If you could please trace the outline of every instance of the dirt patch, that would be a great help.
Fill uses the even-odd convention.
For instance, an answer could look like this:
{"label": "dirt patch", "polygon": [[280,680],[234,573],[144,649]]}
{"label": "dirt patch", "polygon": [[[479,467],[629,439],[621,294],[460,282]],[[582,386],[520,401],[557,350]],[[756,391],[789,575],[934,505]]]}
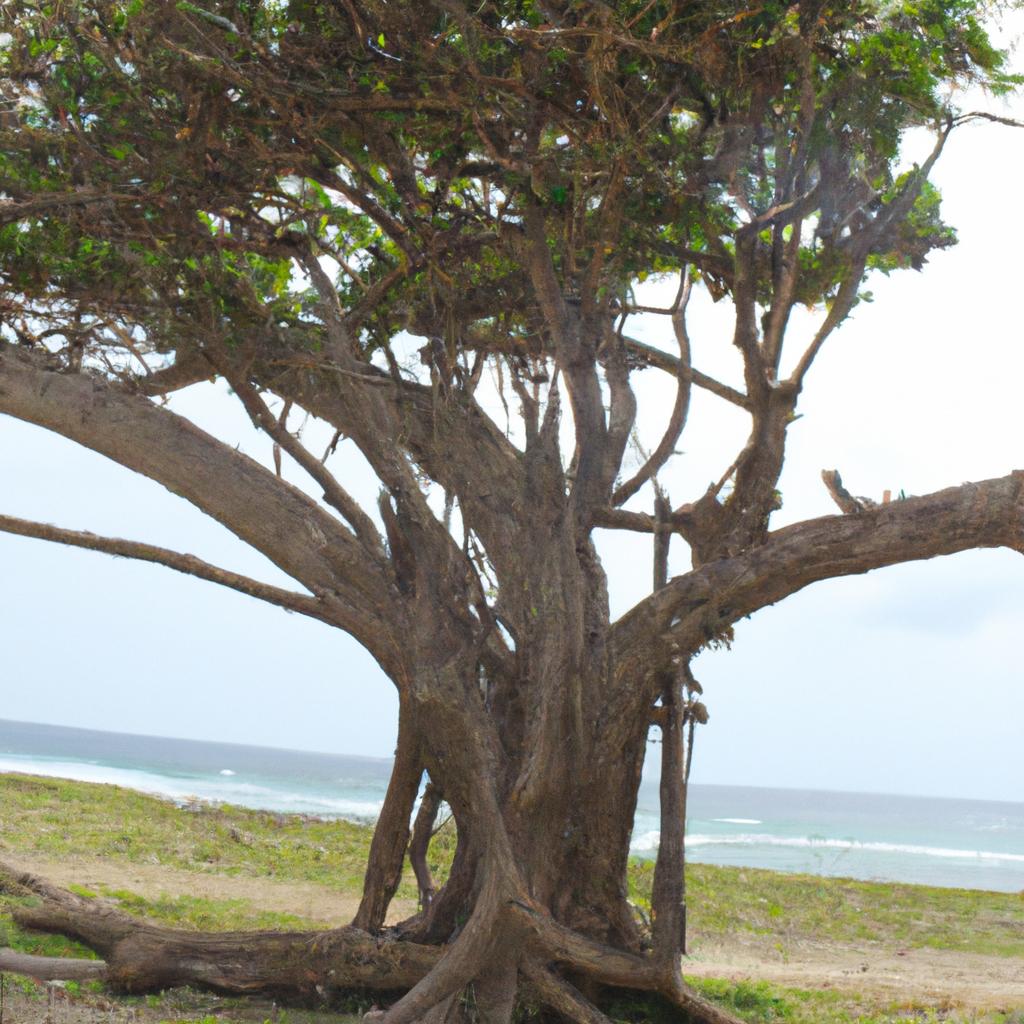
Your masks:
{"label": "dirt patch", "polygon": [[[77,857],[49,860],[35,855],[28,857],[5,853],[3,859],[5,863],[65,887],[73,884],[90,888],[104,887],[131,891],[148,899],[155,899],[161,896],[192,896],[215,900],[245,900],[263,909],[300,916],[333,927],[349,924],[360,902],[357,896],[337,892],[319,884],[243,876],[232,876],[179,869],[162,865],[137,864],[86,857]],[[395,900],[391,905],[388,921],[398,921],[416,912],[416,904],[407,900]]]}
{"label": "dirt patch", "polygon": [[880,1003],[903,1000],[942,1009],[961,1009],[971,1011],[1007,1011],[1024,1009],[1024,960],[932,949],[897,949],[866,945],[858,948],[819,945],[785,953],[752,950],[739,945],[710,947],[698,951],[684,963],[684,973],[694,977],[714,977],[735,980],[765,980],[785,987],[827,989],[858,994]]}

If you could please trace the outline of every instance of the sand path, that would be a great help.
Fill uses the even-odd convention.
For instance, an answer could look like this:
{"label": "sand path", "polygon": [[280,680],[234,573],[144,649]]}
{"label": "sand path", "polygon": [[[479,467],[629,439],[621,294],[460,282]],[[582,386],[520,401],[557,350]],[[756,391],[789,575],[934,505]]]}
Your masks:
{"label": "sand path", "polygon": [[865,945],[858,948],[834,945],[820,945],[789,951],[786,957],[737,945],[698,948],[684,965],[684,973],[696,977],[722,977],[734,980],[764,980],[794,988],[832,989],[870,997],[873,1002],[916,1003],[940,1009],[959,1009],[981,1011],[1024,1010],[1024,959],[923,948],[911,949],[887,948],[881,945]]}
{"label": "sand path", "polygon": [[[102,887],[130,891],[151,900],[162,895],[173,896],[185,895],[214,900],[246,900],[265,910],[293,914],[332,926],[349,924],[360,902],[357,896],[337,892],[319,884],[243,875],[231,876],[150,864],[113,861],[83,856],[53,860],[34,855],[30,856],[4,853],[1,859],[8,864],[62,886],[76,884],[87,888]],[[416,906],[412,901],[394,900],[389,919],[400,920],[415,912]]]}
{"label": "sand path", "polygon": [[[858,994],[877,1002],[886,1001],[979,1011],[1024,1009],[1024,960],[929,949],[897,949],[877,945],[849,946],[805,944],[779,954],[776,950],[740,944],[702,946],[696,936],[695,949],[683,968],[689,976],[760,980],[798,988],[827,988]],[[230,876],[177,869],[160,865],[134,864],[83,857],[54,860],[6,854],[6,862],[62,885],[75,884],[128,890],[148,898],[185,895],[221,900],[243,899],[265,909],[299,915],[330,926],[347,924],[356,910],[358,899],[316,884],[247,876]],[[396,920],[416,909],[407,901],[396,901],[391,910]]]}

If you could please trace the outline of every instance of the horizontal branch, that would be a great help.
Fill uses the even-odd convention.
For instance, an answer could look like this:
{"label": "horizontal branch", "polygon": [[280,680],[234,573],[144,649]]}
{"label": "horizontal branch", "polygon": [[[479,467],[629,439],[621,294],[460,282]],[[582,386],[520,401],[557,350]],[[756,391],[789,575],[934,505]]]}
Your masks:
{"label": "horizontal branch", "polygon": [[818,581],[867,572],[877,568],[980,548],[1005,547],[1024,553],[1024,471],[1015,471],[1008,476],[959,486],[843,515],[827,516],[786,527],[769,535],[766,542],[734,557],[712,562],[670,581],[666,587],[636,605],[614,625],[613,634],[623,676],[649,670],[678,650],[696,651],[715,632]]}
{"label": "horizontal branch", "polygon": [[[656,533],[661,525],[654,517],[647,513],[615,508],[605,508],[594,511],[592,518],[593,525],[600,528],[652,534]],[[692,524],[693,518],[691,513],[692,505],[686,504],[671,513],[667,520],[668,525],[675,531]]]}
{"label": "horizontal branch", "polygon": [[86,531],[76,531],[0,514],[0,532],[59,543],[117,556],[163,565],[176,571],[218,584],[281,607],[334,624],[324,602],[316,598],[267,584],[213,565],[190,554],[184,554],[150,544],[100,536]]}

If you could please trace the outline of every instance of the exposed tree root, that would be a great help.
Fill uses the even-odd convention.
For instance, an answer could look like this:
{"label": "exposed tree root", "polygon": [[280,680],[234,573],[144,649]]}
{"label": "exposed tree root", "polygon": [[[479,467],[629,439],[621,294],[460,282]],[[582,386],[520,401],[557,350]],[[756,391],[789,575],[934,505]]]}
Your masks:
{"label": "exposed tree root", "polygon": [[[83,898],[32,876],[0,865],[0,889],[22,895],[28,893],[40,898],[38,905],[15,908],[14,919],[23,927],[66,935],[81,940],[106,960],[106,982],[119,991],[142,993],[186,984],[226,994],[269,994],[300,1003],[328,999],[331,992],[348,988],[391,993],[409,990],[428,974],[441,957],[441,948],[377,938],[352,927],[316,932],[242,932],[207,934],[167,928],[142,921],[97,900]],[[31,964],[28,973],[38,977],[39,965]]]}
{"label": "exposed tree root", "polygon": [[738,1024],[737,1019],[715,1007],[684,985],[678,971],[646,957],[599,944],[555,922],[542,907],[510,899],[498,871],[483,883],[473,914],[456,940],[446,947],[416,943],[392,935],[374,936],[354,927],[317,932],[241,932],[209,934],[167,928],[132,917],[98,899],[88,899],[0,864],[0,891],[34,898],[39,902],[14,909],[15,920],[26,928],[63,934],[81,940],[104,959],[96,961],[30,957],[0,949],[0,969],[44,979],[102,978],[116,990],[139,993],[186,985],[226,994],[271,996],[283,1002],[302,1004],[329,1002],[336,993],[353,990],[402,995],[381,1017],[385,1024],[440,1023],[458,1015],[458,995],[472,983],[477,1018],[484,1024],[507,1024],[524,985],[531,994],[531,1004],[575,1024],[606,1024],[608,1018],[559,972],[563,970],[594,985],[596,991],[611,988],[657,993],[680,1009],[691,1024]]}
{"label": "exposed tree root", "polygon": [[538,1001],[555,1011],[563,1018],[576,1024],[611,1024],[610,1019],[580,993],[575,987],[548,968],[538,963],[525,964],[523,973],[530,984]]}
{"label": "exposed tree root", "polygon": [[0,971],[25,975],[40,980],[101,980],[106,977],[107,967],[105,961],[26,955],[7,948],[0,948]]}

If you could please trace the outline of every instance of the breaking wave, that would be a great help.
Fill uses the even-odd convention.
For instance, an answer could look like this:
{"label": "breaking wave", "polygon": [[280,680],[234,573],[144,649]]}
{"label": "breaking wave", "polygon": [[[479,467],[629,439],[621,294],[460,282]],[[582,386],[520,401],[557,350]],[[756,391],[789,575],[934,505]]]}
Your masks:
{"label": "breaking wave", "polygon": [[221,772],[211,776],[172,776],[136,769],[116,767],[98,763],[0,755],[0,773],[12,772],[118,786],[167,798],[178,803],[186,804],[197,800],[238,805],[255,809],[323,817],[371,821],[380,813],[382,800],[361,800],[311,792],[303,793],[244,781],[234,773],[228,778]]}
{"label": "breaking wave", "polygon": [[[764,846],[897,854],[963,860],[1024,863],[1024,854],[982,850],[959,849],[910,844],[818,837],[786,837],[763,834],[717,835],[695,834],[686,838],[687,848],[718,846]],[[653,852],[659,847],[659,832],[649,831],[634,839],[630,848],[637,853]]]}

